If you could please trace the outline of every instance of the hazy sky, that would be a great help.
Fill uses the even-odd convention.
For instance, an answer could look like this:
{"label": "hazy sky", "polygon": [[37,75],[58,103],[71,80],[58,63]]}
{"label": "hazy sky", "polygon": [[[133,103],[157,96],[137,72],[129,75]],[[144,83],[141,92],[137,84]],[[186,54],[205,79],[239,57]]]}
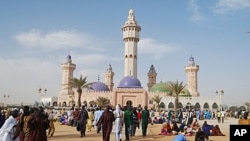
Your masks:
{"label": "hazy sky", "polygon": [[[159,0],[155,1],[143,0],[111,0],[107,1],[99,0],[45,0],[39,1],[27,0],[23,1],[14,0],[10,1],[0,1],[0,103],[33,103],[42,97],[38,94],[38,88],[47,89],[46,97],[58,95],[61,87],[62,73],[60,65],[64,63],[67,55],[71,54],[73,61],[77,66],[73,77],[87,76],[87,82],[97,81],[100,74],[100,81],[104,82],[104,73],[108,65],[111,64],[115,73],[114,79],[116,88],[124,75],[124,63],[123,59],[124,53],[124,46],[121,28],[127,20],[129,9],[134,9],[137,22],[142,28],[140,35],[140,41],[138,45],[138,76],[144,88],[147,88],[147,73],[152,63],[158,73],[157,81],[183,81],[186,85],[186,74],[184,70],[190,56],[194,57],[196,64],[200,66],[198,74],[198,90],[202,96],[215,97],[215,91],[224,90],[223,103],[234,105],[250,101],[250,34],[246,33],[250,30],[250,0]],[[9,95],[9,99],[3,97]]]}

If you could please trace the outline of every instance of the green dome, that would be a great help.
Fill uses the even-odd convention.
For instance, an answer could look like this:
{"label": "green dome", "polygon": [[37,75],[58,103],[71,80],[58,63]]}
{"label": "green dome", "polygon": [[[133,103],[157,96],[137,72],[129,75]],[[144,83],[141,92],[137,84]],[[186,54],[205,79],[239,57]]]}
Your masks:
{"label": "green dome", "polygon": [[179,94],[179,96],[184,97],[191,97],[191,95],[188,89],[186,88],[182,89],[184,90]]}
{"label": "green dome", "polygon": [[166,93],[171,91],[167,88],[167,82],[159,82],[161,83],[157,83],[151,87],[153,88],[150,89],[150,92],[166,92]]}

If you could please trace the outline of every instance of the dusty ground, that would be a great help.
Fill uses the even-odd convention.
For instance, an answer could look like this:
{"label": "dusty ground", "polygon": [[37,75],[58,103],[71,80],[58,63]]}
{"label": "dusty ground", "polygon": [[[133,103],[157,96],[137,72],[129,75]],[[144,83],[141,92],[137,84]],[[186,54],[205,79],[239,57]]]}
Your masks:
{"label": "dusty ground", "polygon": [[[59,123],[55,123],[56,127],[56,131],[53,138],[50,138],[47,140],[52,141],[78,141],[82,140],[87,141],[100,141],[102,140],[102,136],[101,134],[97,134],[94,130],[90,132],[86,133],[86,137],[80,138],[80,134],[76,131],[75,127],[73,127],[65,125],[60,125]],[[130,140],[132,141],[149,141],[153,140],[158,141],[172,141],[174,137],[175,136],[168,136],[158,135],[160,132],[161,124],[157,124],[153,125],[149,125],[148,128],[148,135],[144,138],[142,138],[140,129],[137,129],[137,132],[135,137]],[[210,136],[209,140],[212,141],[229,141],[229,125],[232,124],[237,124],[238,120],[239,119],[229,118],[222,124],[221,122],[219,125],[217,122],[216,120],[207,120],[208,124],[212,124],[213,125],[217,124],[221,127],[222,132],[227,136]],[[194,141],[194,136],[188,136],[187,139],[189,141]],[[114,134],[111,134],[111,141],[115,141]],[[202,126],[203,120],[199,121],[199,122]],[[124,133],[123,135],[124,139],[125,141]]]}

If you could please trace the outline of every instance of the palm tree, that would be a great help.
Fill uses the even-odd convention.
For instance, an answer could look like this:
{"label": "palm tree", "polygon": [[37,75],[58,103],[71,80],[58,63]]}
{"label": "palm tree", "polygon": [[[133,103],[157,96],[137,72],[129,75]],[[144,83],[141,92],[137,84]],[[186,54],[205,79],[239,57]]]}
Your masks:
{"label": "palm tree", "polygon": [[78,95],[78,99],[77,103],[79,108],[81,107],[81,102],[82,88],[87,88],[89,85],[86,80],[87,78],[88,77],[84,77],[81,75],[79,79],[77,78],[73,78],[71,82],[71,85],[72,87],[77,89]]}
{"label": "palm tree", "polygon": [[175,97],[175,101],[174,108],[175,112],[177,112],[177,108],[179,101],[179,94],[182,93],[182,92],[186,85],[183,84],[183,82],[178,82],[178,80],[174,82],[169,82],[167,83],[168,87],[173,93],[173,94]]}
{"label": "palm tree", "polygon": [[110,103],[109,99],[108,99],[104,97],[98,97],[96,100],[97,105],[100,107],[104,107],[105,105]]}
{"label": "palm tree", "polygon": [[157,105],[157,111],[161,110],[160,109],[160,107],[161,97],[159,95],[155,95],[152,99]]}

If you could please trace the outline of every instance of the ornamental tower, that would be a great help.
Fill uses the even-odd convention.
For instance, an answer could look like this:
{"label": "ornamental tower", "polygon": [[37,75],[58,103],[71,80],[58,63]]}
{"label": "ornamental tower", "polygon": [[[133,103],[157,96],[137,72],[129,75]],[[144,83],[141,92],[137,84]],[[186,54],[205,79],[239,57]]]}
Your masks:
{"label": "ornamental tower", "polygon": [[113,89],[114,84],[113,81],[114,73],[110,64],[109,65],[105,73],[105,82],[111,92]]}
{"label": "ornamental tower", "polygon": [[187,88],[192,96],[199,96],[198,87],[198,83],[197,74],[199,70],[199,65],[195,65],[195,62],[193,57],[191,56],[189,59],[188,64],[189,65],[185,66],[185,71],[187,75]]}
{"label": "ornamental tower", "polygon": [[156,80],[157,74],[155,69],[153,65],[151,65],[151,66],[148,73],[148,85],[147,83],[148,87],[148,91],[150,91],[153,85],[156,84]]}
{"label": "ornamental tower", "polygon": [[137,78],[137,57],[138,59],[137,52],[137,45],[139,41],[139,32],[141,31],[141,27],[138,25],[136,19],[135,21],[134,11],[131,9],[130,8],[128,18],[125,24],[122,28],[123,36],[123,40],[125,44],[125,50],[124,74],[126,76],[133,76]]}
{"label": "ornamental tower", "polygon": [[59,107],[61,104],[61,106],[65,105],[64,106],[68,105],[70,101],[70,96],[71,98],[74,94],[74,93],[71,86],[70,85],[71,81],[73,78],[73,71],[75,70],[76,66],[76,65],[72,63],[72,60],[70,55],[69,54],[66,58],[66,62],[62,64],[61,63],[61,67],[63,71],[62,76],[62,81],[61,88],[58,98]]}

